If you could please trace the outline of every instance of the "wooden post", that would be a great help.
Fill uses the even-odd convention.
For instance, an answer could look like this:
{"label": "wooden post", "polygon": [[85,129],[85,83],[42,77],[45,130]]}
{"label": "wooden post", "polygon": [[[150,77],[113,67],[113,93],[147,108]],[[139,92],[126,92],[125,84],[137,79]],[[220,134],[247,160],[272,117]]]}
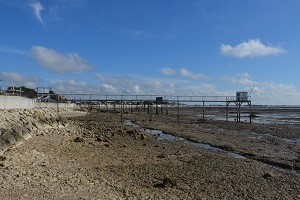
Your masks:
{"label": "wooden post", "polygon": [[123,122],[123,99],[121,94],[121,106],[120,110],[121,116],[121,122]]}
{"label": "wooden post", "polygon": [[90,122],[91,120],[91,113],[92,109],[91,98],[91,94],[90,97],[89,106],[90,118]]}
{"label": "wooden post", "polygon": [[179,101],[178,99],[177,111],[178,123],[180,123],[180,117],[179,114],[180,116],[179,107]]}
{"label": "wooden post", "polygon": [[226,122],[228,122],[228,110],[229,102],[226,102]]}
{"label": "wooden post", "polygon": [[204,117],[205,113],[204,101],[202,101],[202,123],[204,123],[205,119],[204,121],[205,115]]}
{"label": "wooden post", "polygon": [[107,94],[106,97],[106,102],[105,100],[106,108],[106,113],[108,109],[108,107]]}
{"label": "wooden post", "polygon": [[250,104],[250,117],[249,115],[250,119],[250,125],[252,122],[252,112],[251,101],[249,102]]}
{"label": "wooden post", "polygon": [[236,118],[236,123],[238,123],[238,102],[236,102],[236,113],[237,111]]}

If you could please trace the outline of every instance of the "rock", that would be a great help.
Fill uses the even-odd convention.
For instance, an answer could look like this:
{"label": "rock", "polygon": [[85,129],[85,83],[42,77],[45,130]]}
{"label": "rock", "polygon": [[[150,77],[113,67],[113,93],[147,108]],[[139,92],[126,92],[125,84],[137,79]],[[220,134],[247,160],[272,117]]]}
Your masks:
{"label": "rock", "polygon": [[4,156],[0,156],[0,161],[5,161],[7,158]]}
{"label": "rock", "polygon": [[265,173],[263,176],[263,178],[268,179],[272,177],[273,175],[269,173]]}
{"label": "rock", "polygon": [[25,128],[26,128],[30,131],[34,130],[33,129],[33,126],[32,121],[29,120],[25,126]]}
{"label": "rock", "polygon": [[14,137],[10,132],[5,132],[7,133],[4,133],[1,137],[2,140],[10,144],[11,145],[13,145],[17,143],[16,139]]}
{"label": "rock", "polygon": [[38,121],[34,121],[33,120],[32,125],[38,129],[38,128],[42,127],[41,123]]}
{"label": "rock", "polygon": [[2,153],[4,152],[10,147],[9,143],[8,143],[5,141],[1,139],[0,140],[0,155],[4,154]]}
{"label": "rock", "polygon": [[168,177],[165,177],[163,180],[163,186],[166,187],[173,187],[177,185],[177,184],[175,180]]}
{"label": "rock", "polygon": [[140,140],[145,140],[146,139],[146,135],[145,134],[141,134],[140,138],[142,139]]}
{"label": "rock", "polygon": [[25,139],[20,133],[16,132],[12,132],[11,134],[12,134],[16,141],[16,144],[18,144],[22,143]]}
{"label": "rock", "polygon": [[74,142],[83,142],[85,140],[81,139],[83,138],[77,137],[74,139]]}
{"label": "rock", "polygon": [[127,130],[126,133],[130,135],[134,135],[135,133],[135,131],[133,130]]}
{"label": "rock", "polygon": [[26,140],[30,138],[31,136],[29,133],[29,131],[26,127],[25,125],[25,127],[21,126],[14,126],[12,130],[20,135],[25,139],[26,139]]}
{"label": "rock", "polygon": [[107,142],[107,139],[103,138],[105,137],[100,136],[96,136],[96,140],[100,142]]}
{"label": "rock", "polygon": [[55,117],[50,117],[49,121],[52,123],[57,123],[57,118]]}
{"label": "rock", "polygon": [[167,155],[162,153],[163,154],[160,154],[156,157],[161,158],[167,158]]}

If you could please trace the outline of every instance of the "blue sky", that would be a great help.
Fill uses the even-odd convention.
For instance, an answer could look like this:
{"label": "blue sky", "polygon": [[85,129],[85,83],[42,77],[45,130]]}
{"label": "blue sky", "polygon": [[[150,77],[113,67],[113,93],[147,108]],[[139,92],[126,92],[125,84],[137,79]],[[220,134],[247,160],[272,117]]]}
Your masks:
{"label": "blue sky", "polygon": [[227,0],[221,1],[215,0],[33,0],[0,0],[0,84],[2,88],[7,86],[50,87],[57,93],[137,94],[146,94],[215,96],[219,95],[234,96],[236,91],[249,91],[255,86],[251,95],[253,104],[300,104],[300,55],[300,22],[300,1],[296,0],[281,1],[267,0]]}

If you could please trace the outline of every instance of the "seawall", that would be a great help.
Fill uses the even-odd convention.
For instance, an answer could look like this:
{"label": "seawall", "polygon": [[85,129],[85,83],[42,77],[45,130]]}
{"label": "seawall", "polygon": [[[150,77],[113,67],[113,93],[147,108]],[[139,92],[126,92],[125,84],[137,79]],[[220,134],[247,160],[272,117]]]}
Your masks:
{"label": "seawall", "polygon": [[57,115],[62,112],[71,111],[75,108],[75,104],[67,103],[54,103],[38,102],[33,99],[30,99],[18,96],[12,96],[0,95],[0,157],[7,150],[11,148],[16,145],[21,144],[25,140],[29,139],[32,135],[36,134],[38,130],[46,128],[62,128],[67,125],[66,120],[63,118]]}
{"label": "seawall", "polygon": [[[21,144],[25,140],[27,140],[37,133],[40,130],[52,128],[63,128],[68,125],[67,121],[62,117],[58,116],[56,108],[35,108],[31,109],[1,109],[0,112],[1,113],[0,118],[0,157],[7,150],[17,145]],[[60,111],[62,113],[70,111],[70,108],[61,108]]]}
{"label": "seawall", "polygon": [[0,109],[23,109],[42,108],[58,108],[56,107],[63,108],[73,108],[74,106],[74,104],[70,103],[58,103],[60,104],[55,103],[41,102],[37,102],[36,100],[23,97],[19,96],[12,96],[0,95]]}

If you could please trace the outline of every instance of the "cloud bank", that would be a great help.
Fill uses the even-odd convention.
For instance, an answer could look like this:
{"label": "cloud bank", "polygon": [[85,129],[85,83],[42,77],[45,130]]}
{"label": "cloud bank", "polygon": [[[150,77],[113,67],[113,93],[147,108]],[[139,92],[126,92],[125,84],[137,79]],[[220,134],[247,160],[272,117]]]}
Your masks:
{"label": "cloud bank", "polygon": [[251,95],[251,99],[255,104],[284,105],[298,105],[300,100],[300,93],[296,91],[295,85],[290,84],[286,84],[274,82],[262,81],[252,80],[249,73],[245,73],[243,74],[238,74],[231,76],[223,76],[223,81],[227,82],[231,84],[236,85],[236,87],[243,86],[244,90],[250,92],[254,85],[255,87]]}
{"label": "cloud bank", "polygon": [[70,53],[66,55],[61,54],[57,52],[54,50],[39,46],[33,46],[31,49],[31,54],[36,61],[42,66],[52,71],[59,73],[63,73],[77,71],[86,71],[92,69],[92,67],[76,53]]}
{"label": "cloud bank", "polygon": [[29,88],[35,88],[37,87],[39,82],[42,82],[42,80],[38,78],[32,77],[27,77],[22,75],[18,72],[1,72],[0,75],[1,85],[10,86],[25,86]]}
{"label": "cloud bank", "polygon": [[[283,105],[296,105],[300,100],[300,93],[296,91],[295,85],[272,82],[253,80],[249,73],[243,73],[230,76],[224,76],[222,80],[223,82],[232,84],[235,90],[219,90],[216,85],[207,83],[196,84],[190,84],[190,82],[181,82],[177,80],[172,81],[168,80],[163,80],[145,77],[138,77],[127,75],[110,75],[96,74],[96,78],[98,78],[99,84],[92,84],[82,80],[59,80],[51,81],[50,86],[56,93],[67,94],[91,94],[114,95],[152,95],[193,96],[234,96],[236,91],[239,90],[250,91],[255,84],[255,87],[251,95],[252,104]],[[6,87],[14,85],[19,86],[23,85],[30,88],[40,87],[43,81],[37,78],[25,76],[17,72],[1,72],[0,75],[1,85]]]}
{"label": "cloud bank", "polygon": [[255,40],[249,40],[246,42],[241,43],[234,47],[230,45],[226,44],[222,44],[220,48],[220,52],[224,55],[229,56],[240,58],[251,57],[262,57],[267,56],[280,54],[285,53],[283,49],[279,47],[274,47],[270,45],[265,45],[258,39]]}

